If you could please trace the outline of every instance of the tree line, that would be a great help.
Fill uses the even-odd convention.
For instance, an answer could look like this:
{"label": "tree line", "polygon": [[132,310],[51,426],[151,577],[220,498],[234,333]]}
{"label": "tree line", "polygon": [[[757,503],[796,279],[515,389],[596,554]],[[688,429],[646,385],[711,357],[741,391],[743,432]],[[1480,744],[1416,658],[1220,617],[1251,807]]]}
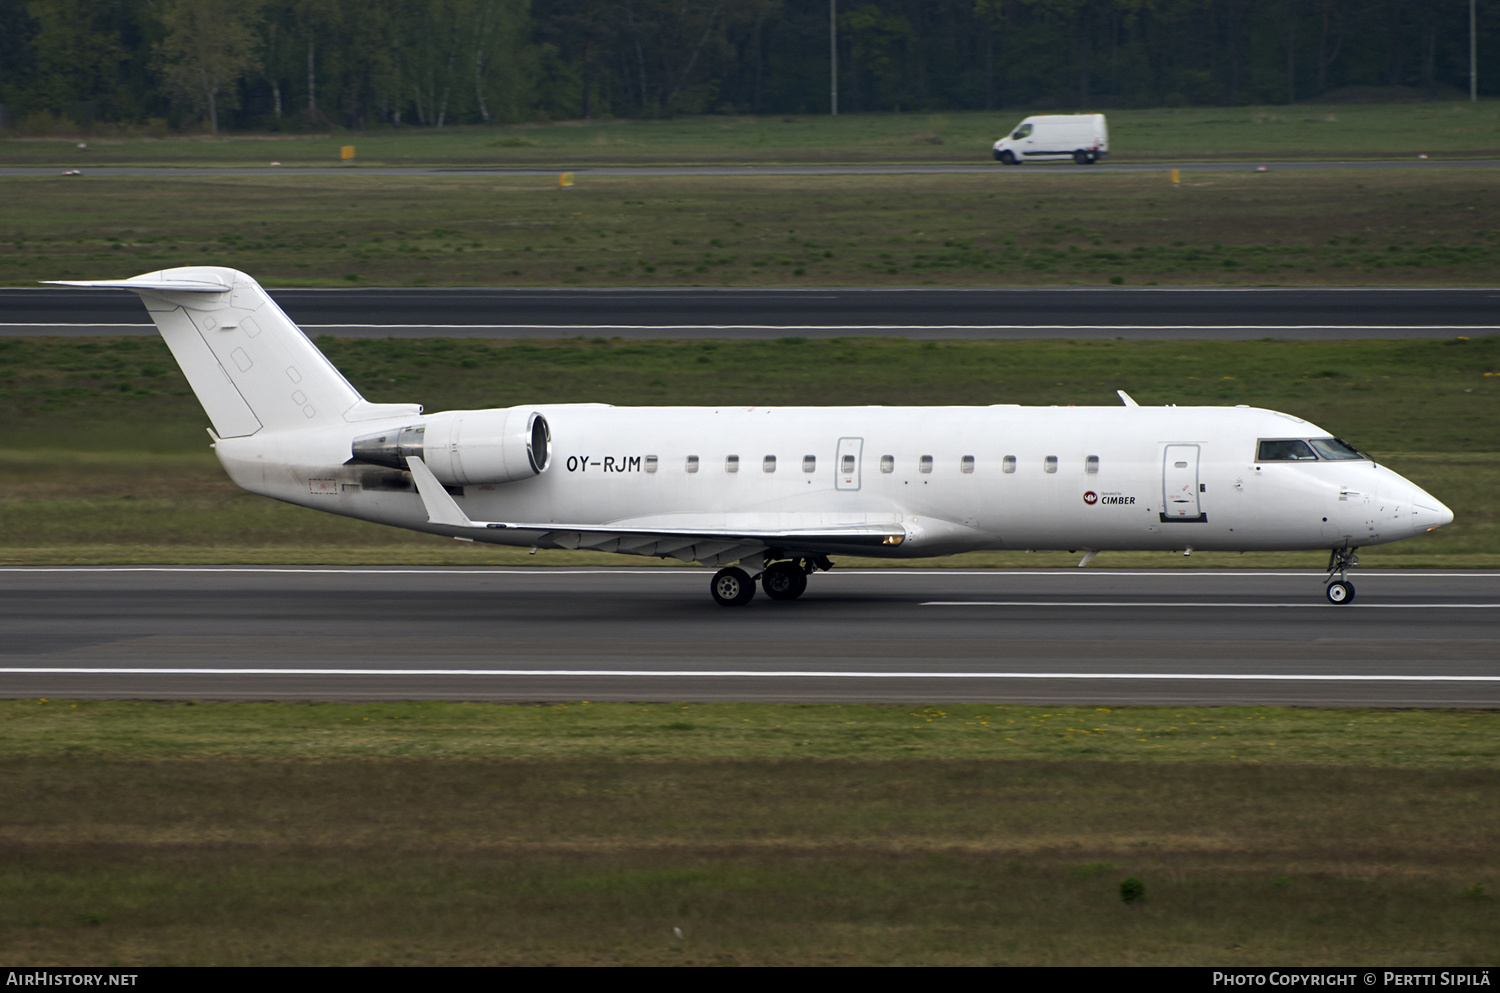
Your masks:
{"label": "tree line", "polygon": [[[35,133],[50,127],[153,123],[162,129],[305,129],[416,126],[690,114],[828,113],[831,109],[830,36],[836,34],[838,108],[846,112],[1014,108],[1059,109],[1298,102],[1357,87],[1369,97],[1431,98],[1466,94],[1469,86],[1469,5],[1463,0],[837,0],[834,31],[829,0],[0,0],[0,127]],[[1500,16],[1480,10],[1479,55],[1500,49]],[[1480,77],[1481,93],[1500,91],[1499,71]]]}

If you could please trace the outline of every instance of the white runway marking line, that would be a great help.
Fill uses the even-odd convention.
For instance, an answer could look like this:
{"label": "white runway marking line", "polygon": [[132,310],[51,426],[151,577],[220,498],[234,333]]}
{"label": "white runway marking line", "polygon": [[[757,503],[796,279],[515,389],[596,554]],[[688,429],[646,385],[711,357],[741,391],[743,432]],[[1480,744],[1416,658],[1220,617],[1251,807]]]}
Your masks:
{"label": "white runway marking line", "polygon": [[300,326],[311,331],[344,328],[372,329],[395,328],[439,330],[462,329],[497,330],[640,331],[705,331],[728,330],[766,331],[836,331],[841,330],[916,331],[969,330],[986,331],[1084,331],[1205,331],[1228,330],[1267,331],[1387,331],[1426,330],[1483,332],[1500,330],[1500,325],[1256,325],[1248,324],[1204,325],[1017,324],[1013,325],[983,324],[809,324],[787,325],[752,324],[383,324],[306,324]]}
{"label": "white runway marking line", "polygon": [[697,678],[846,679],[1115,680],[1410,682],[1459,682],[1500,683],[1500,676],[1442,675],[1263,674],[1012,672],[899,672],[792,670],[660,670],[563,669],[338,669],[105,667],[0,667],[0,675],[168,675],[245,676],[268,675],[293,676],[369,676],[544,677]]}
{"label": "white runway marking line", "polygon": [[[745,324],[716,325],[702,324],[399,324],[339,323],[299,325],[306,330],[362,329],[483,330],[513,331],[540,330],[589,331],[718,331],[837,331],[841,330],[912,331],[966,330],[971,331],[1206,331],[1229,330],[1260,331],[1349,331],[1353,332],[1422,330],[1427,331],[1483,332],[1500,331],[1500,325],[1341,325],[1319,324],[1306,325],[1198,324],[1191,325],[1025,324],[1010,325],[970,324],[815,324],[793,325]],[[126,327],[153,328],[152,324],[83,322],[0,322],[0,327]]]}
{"label": "white runway marking line", "polygon": [[[1254,602],[1112,601],[1104,602],[1082,601],[932,601],[919,603],[920,606],[952,607],[978,606],[993,607],[1128,607],[1193,608],[1309,608],[1324,609],[1334,605],[1317,602]],[[1345,608],[1377,609],[1500,609],[1500,603],[1442,603],[1396,604],[1361,603],[1339,605]]]}

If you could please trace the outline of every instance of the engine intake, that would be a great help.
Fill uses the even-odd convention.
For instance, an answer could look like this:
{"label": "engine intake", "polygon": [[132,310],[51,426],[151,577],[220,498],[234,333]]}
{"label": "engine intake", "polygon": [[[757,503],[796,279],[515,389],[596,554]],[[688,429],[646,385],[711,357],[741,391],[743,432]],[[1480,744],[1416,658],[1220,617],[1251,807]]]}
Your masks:
{"label": "engine intake", "polygon": [[551,456],[550,426],[540,413],[522,407],[495,410],[449,411],[430,416],[417,423],[358,438],[352,444],[353,460],[405,470],[408,456],[420,457],[441,483],[458,486],[503,483],[529,478],[547,470]]}

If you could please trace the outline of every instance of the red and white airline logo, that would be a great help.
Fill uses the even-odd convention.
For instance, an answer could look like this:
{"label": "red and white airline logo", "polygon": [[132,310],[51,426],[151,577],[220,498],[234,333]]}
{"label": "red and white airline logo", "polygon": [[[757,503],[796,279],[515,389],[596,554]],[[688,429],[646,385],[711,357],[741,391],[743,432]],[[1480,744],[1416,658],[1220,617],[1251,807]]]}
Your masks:
{"label": "red and white airline logo", "polygon": [[1098,498],[1096,493],[1093,491],[1088,491],[1083,495],[1083,499],[1086,504],[1091,506],[1095,504]]}

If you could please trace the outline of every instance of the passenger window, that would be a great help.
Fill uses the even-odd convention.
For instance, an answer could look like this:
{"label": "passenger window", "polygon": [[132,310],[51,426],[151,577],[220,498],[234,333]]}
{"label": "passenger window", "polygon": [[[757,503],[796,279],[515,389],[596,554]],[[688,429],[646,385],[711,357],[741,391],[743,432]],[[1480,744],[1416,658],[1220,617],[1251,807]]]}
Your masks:
{"label": "passenger window", "polygon": [[1055,456],[1046,456],[1044,462],[1044,471],[1047,473],[1056,473],[1059,459]]}
{"label": "passenger window", "polygon": [[647,455],[645,458],[645,471],[648,473],[654,473],[658,471],[658,456],[654,455]]}
{"label": "passenger window", "polygon": [[1032,134],[1033,129],[1033,125],[1029,124],[1024,124],[1013,133],[1012,138],[1018,140],[1027,137]]}
{"label": "passenger window", "polygon": [[776,464],[777,460],[775,455],[766,455],[763,460],[763,471],[767,473],[774,473],[776,470]]}
{"label": "passenger window", "polygon": [[919,460],[919,471],[922,473],[931,473],[933,468],[933,457],[929,455],[922,455]]}
{"label": "passenger window", "polygon": [[696,473],[699,469],[699,457],[696,455],[689,455],[686,459],[685,471],[689,473]]}
{"label": "passenger window", "polygon": [[1085,470],[1087,474],[1097,474],[1099,470],[1099,457],[1095,455],[1086,456],[1085,465]]}
{"label": "passenger window", "polygon": [[961,472],[967,474],[973,474],[975,465],[975,458],[971,455],[966,455],[961,458],[960,465]]}
{"label": "passenger window", "polygon": [[889,474],[893,472],[894,468],[894,458],[890,455],[883,455],[880,459],[880,472]]}
{"label": "passenger window", "polygon": [[849,475],[854,473],[856,464],[856,460],[854,454],[846,454],[841,457],[841,472],[845,475]]}
{"label": "passenger window", "polygon": [[805,455],[802,461],[802,471],[805,473],[813,473],[816,469],[816,457],[813,455]]}
{"label": "passenger window", "polygon": [[1309,461],[1316,460],[1316,456],[1306,441],[1296,440],[1263,440],[1259,442],[1257,461]]}
{"label": "passenger window", "polygon": [[739,455],[728,455],[726,458],[725,471],[729,473],[737,473],[739,468]]}
{"label": "passenger window", "polygon": [[1002,461],[1002,473],[1012,474],[1016,471],[1017,460],[1015,456],[1011,455],[1006,455]]}

